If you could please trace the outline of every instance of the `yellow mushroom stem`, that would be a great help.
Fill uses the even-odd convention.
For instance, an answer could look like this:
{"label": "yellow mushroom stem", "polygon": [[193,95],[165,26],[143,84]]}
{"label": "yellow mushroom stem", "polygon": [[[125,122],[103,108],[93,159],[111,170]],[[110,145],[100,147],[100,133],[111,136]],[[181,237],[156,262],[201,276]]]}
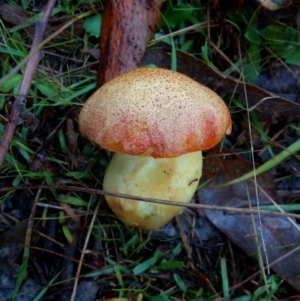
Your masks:
{"label": "yellow mushroom stem", "polygon": [[[103,187],[106,191],[121,193],[137,196],[167,200],[178,202],[190,202],[198,186],[198,183],[202,173],[202,151],[185,154],[174,158],[160,158],[133,156],[119,153],[115,153],[108,167],[104,178]],[[156,230],[160,228],[170,221],[173,217],[182,212],[183,207],[144,202],[109,196],[105,196],[110,207],[117,217],[123,221],[127,225],[149,230]]]}

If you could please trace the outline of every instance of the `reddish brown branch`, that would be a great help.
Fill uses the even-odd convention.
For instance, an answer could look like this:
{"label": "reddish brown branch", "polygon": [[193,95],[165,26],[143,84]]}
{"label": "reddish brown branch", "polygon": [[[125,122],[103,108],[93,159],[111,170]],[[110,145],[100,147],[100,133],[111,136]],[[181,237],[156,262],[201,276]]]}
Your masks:
{"label": "reddish brown branch", "polygon": [[160,10],[163,0],[115,0],[117,1],[106,0],[103,13],[101,37],[100,38],[100,49],[101,51],[98,74],[98,86],[102,86],[106,82],[123,73],[139,67],[147,46],[148,41],[154,34],[157,26],[160,20]]}
{"label": "reddish brown branch", "polygon": [[44,15],[41,21],[37,21],[35,24],[35,33],[30,53],[29,54],[30,58],[26,67],[24,75],[19,92],[16,98],[7,124],[0,144],[0,168],[1,168],[13,137],[19,120],[26,104],[26,96],[28,93],[32,80],[37,68],[39,62],[42,56],[42,52],[36,50],[42,42],[44,33],[50,16],[54,6],[57,0],[49,0],[49,1],[45,9]]}

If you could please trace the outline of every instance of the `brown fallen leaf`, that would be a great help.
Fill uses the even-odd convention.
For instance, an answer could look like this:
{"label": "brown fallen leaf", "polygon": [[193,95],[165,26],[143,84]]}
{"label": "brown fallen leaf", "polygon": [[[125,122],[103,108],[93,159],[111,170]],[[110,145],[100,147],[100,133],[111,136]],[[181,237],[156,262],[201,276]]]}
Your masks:
{"label": "brown fallen leaf", "polygon": [[[246,108],[246,104],[245,89],[247,93],[249,108],[255,112],[260,120],[269,120],[273,118],[282,118],[290,120],[295,120],[300,118],[300,104],[295,102],[290,101],[273,93],[267,91],[254,85],[244,83],[232,77],[224,75],[222,72],[212,69],[202,61],[186,53],[180,51],[176,51],[177,61],[177,71],[185,74],[213,90],[224,99],[233,94],[238,101]],[[142,63],[143,65],[154,64],[159,67],[171,69],[171,54],[167,52],[162,48],[148,49]]]}
{"label": "brown fallen leaf", "polygon": [[[274,271],[299,291],[300,291],[300,264],[299,260],[300,252],[300,232],[293,219],[283,217],[279,217],[264,215],[261,216],[261,225],[258,215],[252,216],[248,214],[239,214],[222,211],[204,210],[205,214],[211,222],[241,248],[245,250],[250,256],[257,257],[258,247],[262,253],[262,259],[265,261],[267,255],[270,266]],[[235,155],[220,153],[215,148],[205,156],[203,172],[202,183],[209,183],[197,191],[200,204],[227,206],[241,208],[248,208],[257,205],[254,181],[250,180],[216,190],[215,186],[224,183],[250,171],[253,169],[252,162],[246,161]],[[271,205],[271,199],[280,205],[281,201],[277,194],[273,178],[270,173],[265,173],[257,177],[258,193],[259,205]],[[266,254],[263,253],[261,232],[266,248]]]}
{"label": "brown fallen leaf", "polygon": [[274,61],[276,62],[271,62],[267,65],[263,67],[259,75],[258,76],[255,84],[263,89],[267,90],[286,99],[299,103],[300,85],[299,86],[300,67],[284,63],[280,61]]}
{"label": "brown fallen leaf", "polygon": [[0,15],[3,19],[4,20],[13,25],[18,25],[24,22],[28,21],[28,19],[32,16],[28,12],[15,6],[11,5],[7,3],[0,3]]}

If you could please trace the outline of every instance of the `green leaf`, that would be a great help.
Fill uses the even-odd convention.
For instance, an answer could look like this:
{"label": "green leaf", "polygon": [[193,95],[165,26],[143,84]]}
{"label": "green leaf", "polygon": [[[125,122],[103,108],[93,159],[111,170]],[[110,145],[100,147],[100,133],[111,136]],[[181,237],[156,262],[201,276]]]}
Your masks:
{"label": "green leaf", "polygon": [[8,79],[0,89],[2,92],[7,93],[13,90],[16,86],[19,87],[21,83],[23,76],[20,74],[14,74],[13,76]]}
{"label": "green leaf", "polygon": [[2,110],[4,106],[5,102],[5,96],[4,95],[0,95],[0,110]]}
{"label": "green leaf", "polygon": [[158,259],[159,258],[153,257],[150,258],[142,263],[136,266],[133,270],[134,275],[138,275],[144,272],[150,268],[154,266]]}
{"label": "green leaf", "polygon": [[256,44],[260,44],[262,40],[260,35],[258,33],[253,27],[249,27],[245,34],[246,39],[250,42]]}
{"label": "green leaf", "polygon": [[162,26],[166,26],[172,28],[176,26],[178,26],[183,22],[189,19],[194,11],[195,11],[195,9],[192,5],[188,4],[182,4],[175,7],[170,6],[166,12],[164,13],[164,17],[162,21]]}
{"label": "green leaf", "polygon": [[9,154],[7,153],[5,157],[6,163],[7,161],[10,165],[15,167],[16,169],[21,170],[25,170],[25,166],[17,161],[16,159]]}
{"label": "green leaf", "polygon": [[24,56],[22,52],[21,51],[10,48],[0,47],[0,53],[3,53],[8,54],[14,56],[22,56],[22,57]]}
{"label": "green leaf", "polygon": [[173,276],[173,277],[177,284],[180,289],[184,292],[188,291],[187,290],[187,288],[184,282],[179,275],[175,273]]}
{"label": "green leaf", "polygon": [[18,177],[17,175],[12,183],[12,186],[19,186],[22,179],[22,178],[19,174]]}
{"label": "green leaf", "polygon": [[64,234],[69,243],[72,244],[73,242],[73,237],[69,228],[65,225],[63,225],[62,228]]}
{"label": "green leaf", "polygon": [[30,248],[28,247],[24,247],[23,256],[23,261],[19,269],[14,290],[12,294],[12,300],[15,300],[22,284],[25,278],[27,273],[28,261],[30,257]]}
{"label": "green leaf", "polygon": [[269,50],[278,56],[284,59],[286,63],[292,64],[300,66],[300,45],[298,39],[298,31],[291,27],[284,25],[276,23],[268,26],[261,30],[260,32],[262,36],[265,40],[264,43]]}
{"label": "green leaf", "polygon": [[51,286],[61,273],[63,271],[61,271],[53,277],[48,284],[48,285],[45,286],[34,299],[33,301],[39,301],[43,298],[45,294]]}
{"label": "green leaf", "polygon": [[66,143],[65,137],[63,132],[61,128],[58,133],[59,142],[62,150],[64,153],[68,153],[68,147]]}
{"label": "green leaf", "polygon": [[183,268],[184,267],[184,263],[181,261],[166,261],[168,262],[163,262],[158,265],[157,267],[158,269],[167,270],[179,268]]}
{"label": "green leaf", "polygon": [[83,278],[93,277],[97,277],[101,275],[110,275],[114,273],[115,271],[113,267],[105,267],[100,270],[95,271],[87,274],[83,276],[85,277]]}
{"label": "green leaf", "polygon": [[229,283],[227,269],[226,259],[225,258],[221,258],[221,269],[222,281],[223,293],[223,297],[227,300],[229,300],[230,295],[229,290]]}
{"label": "green leaf", "polygon": [[59,194],[57,198],[58,201],[61,202],[69,204],[76,206],[83,206],[87,207],[88,206],[88,202],[84,201],[78,197],[71,196],[67,196],[63,194]]}
{"label": "green leaf", "polygon": [[290,47],[289,48],[288,45],[286,47],[288,51],[284,51],[286,52],[282,53],[282,57],[285,59],[286,63],[298,66],[300,66],[300,46],[298,45],[290,45]]}
{"label": "green leaf", "polygon": [[59,94],[56,84],[47,80],[40,80],[35,83],[35,84],[37,88],[42,94],[48,98],[52,99],[58,96]]}
{"label": "green leaf", "polygon": [[59,213],[58,220],[59,224],[62,225],[65,223],[65,216],[64,211],[60,211]]}
{"label": "green leaf", "polygon": [[[281,204],[279,205],[271,205],[259,206],[259,210],[274,211],[280,212],[281,210],[286,212],[289,211],[289,212],[294,211],[300,211],[300,204]],[[258,209],[258,207],[254,206],[253,205],[253,209]]]}
{"label": "green leaf", "polygon": [[23,0],[21,1],[22,5],[22,8],[26,10],[28,9],[29,5],[29,1],[27,0]]}
{"label": "green leaf", "polygon": [[205,61],[207,65],[213,69],[217,69],[216,68],[213,64],[210,59],[210,51],[209,53],[210,48],[206,45],[202,46],[201,47],[201,52],[203,60]]}
{"label": "green leaf", "polygon": [[262,165],[258,167],[255,171],[252,171],[240,177],[228,182],[221,185],[215,186],[219,188],[238,183],[242,181],[244,181],[254,177],[255,174],[257,176],[267,171],[276,166],[292,155],[295,155],[300,149],[300,140],[298,140],[292,144],[280,153]]}
{"label": "green leaf", "polygon": [[84,22],[83,27],[87,33],[88,33],[93,36],[98,37],[100,36],[102,19],[102,15],[101,14],[97,14],[87,18]]}
{"label": "green leaf", "polygon": [[175,256],[179,255],[183,248],[183,243],[178,243],[175,248],[172,249],[172,254]]}
{"label": "green leaf", "polygon": [[290,42],[292,41],[297,42],[298,31],[291,27],[284,25],[283,25],[276,23],[277,24],[272,24],[268,26],[261,30],[261,32],[262,36],[272,44],[276,44],[284,42]]}
{"label": "green leaf", "polygon": [[24,55],[26,54],[26,50],[24,46],[24,41],[20,34],[17,32],[13,32],[12,34],[11,47],[16,50],[20,51]]}
{"label": "green leaf", "polygon": [[124,273],[126,274],[130,274],[130,272],[131,270],[127,268],[127,266],[119,264],[114,260],[108,257],[105,257],[105,261],[114,266],[117,265],[118,265],[119,270]]}
{"label": "green leaf", "polygon": [[118,264],[117,263],[114,267],[115,273],[118,280],[119,284],[123,289],[124,286],[124,282],[122,276],[122,272],[121,274],[120,268]]}

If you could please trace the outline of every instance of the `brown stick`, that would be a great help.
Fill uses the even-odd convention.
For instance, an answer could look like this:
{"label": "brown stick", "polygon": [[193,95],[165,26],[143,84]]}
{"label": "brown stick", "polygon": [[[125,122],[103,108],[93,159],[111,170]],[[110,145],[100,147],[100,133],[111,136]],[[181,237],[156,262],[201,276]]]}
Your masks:
{"label": "brown stick", "polygon": [[0,143],[0,168],[1,168],[13,137],[19,120],[26,104],[26,98],[25,98],[28,93],[32,80],[37,68],[39,62],[42,57],[42,51],[36,51],[36,49],[42,41],[44,33],[50,16],[54,6],[57,0],[49,0],[44,13],[42,20],[35,23],[35,35],[32,44],[31,50],[29,54],[30,58],[26,67],[24,75],[19,92],[16,98],[7,124],[5,129],[4,134]]}
{"label": "brown stick", "polygon": [[[22,190],[31,190],[44,189],[46,190],[51,189],[71,191],[82,192],[95,195],[105,195],[128,199],[135,201],[141,201],[149,203],[162,204],[167,205],[174,206],[174,201],[158,199],[138,196],[112,192],[97,189],[75,186],[51,185],[52,186],[44,185],[30,185],[26,186],[13,186],[0,188],[0,192],[4,192]],[[237,214],[246,214],[265,215],[283,217],[300,218],[300,215],[298,214],[286,212],[260,211],[256,209],[242,208],[230,207],[226,206],[202,204],[192,203],[176,202],[176,206],[187,208],[215,210],[225,211]]]}
{"label": "brown stick", "polygon": [[147,46],[148,40],[154,35],[156,27],[160,20],[160,10],[163,0],[106,0],[103,14],[101,35],[100,40],[100,48],[101,52],[98,73],[98,85],[99,87],[110,80],[123,73],[139,67]]}

